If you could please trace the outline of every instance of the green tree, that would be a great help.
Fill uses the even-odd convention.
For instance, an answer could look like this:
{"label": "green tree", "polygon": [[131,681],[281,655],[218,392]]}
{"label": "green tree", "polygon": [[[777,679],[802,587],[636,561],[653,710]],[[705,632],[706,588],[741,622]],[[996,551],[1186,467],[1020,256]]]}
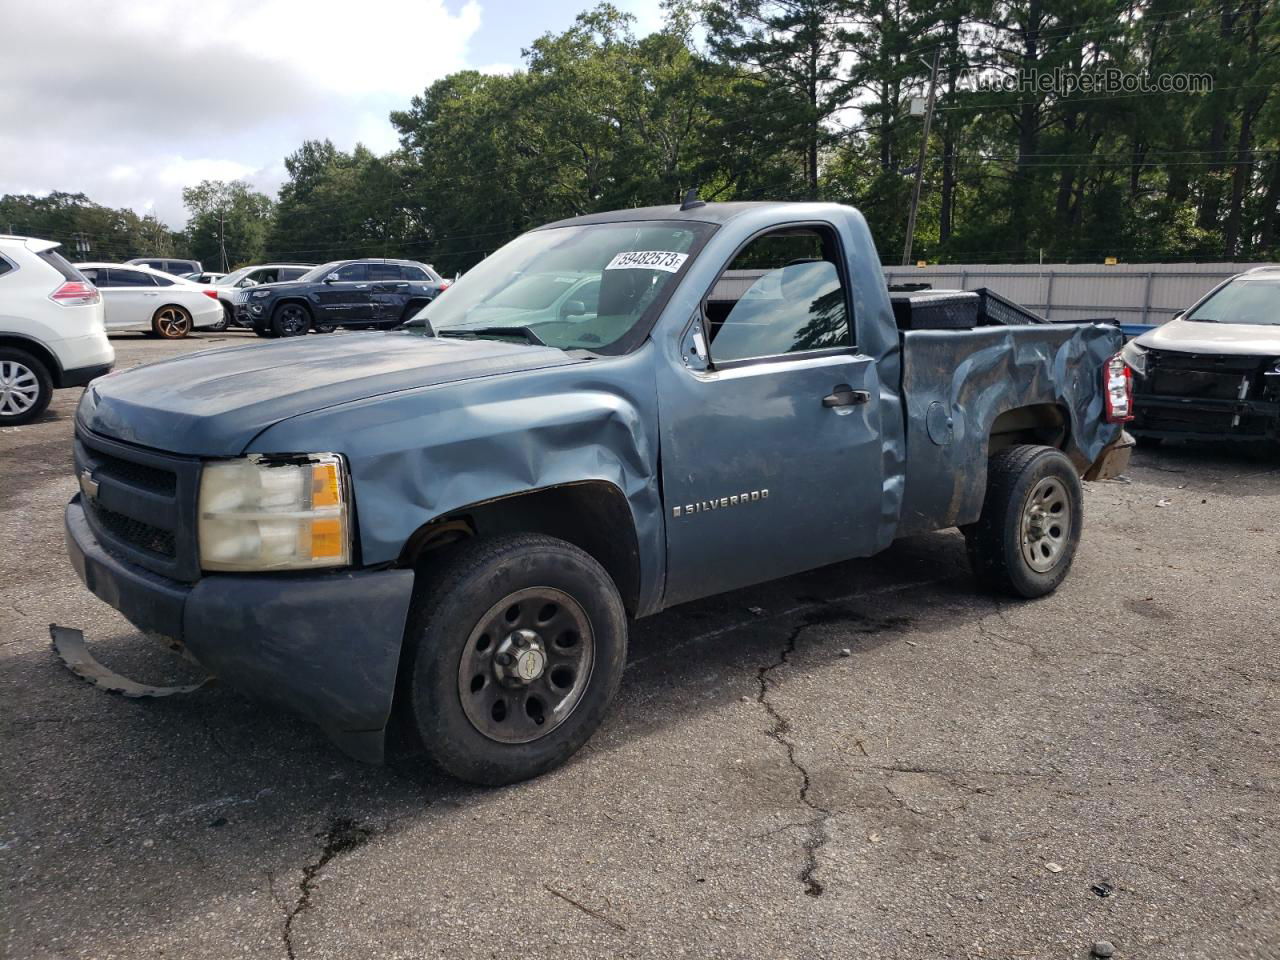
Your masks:
{"label": "green tree", "polygon": [[205,180],[193,187],[183,188],[183,200],[189,214],[186,230],[187,247],[191,255],[209,267],[227,270],[235,266],[261,262],[273,212],[273,203],[265,194],[255,191],[244,181]]}

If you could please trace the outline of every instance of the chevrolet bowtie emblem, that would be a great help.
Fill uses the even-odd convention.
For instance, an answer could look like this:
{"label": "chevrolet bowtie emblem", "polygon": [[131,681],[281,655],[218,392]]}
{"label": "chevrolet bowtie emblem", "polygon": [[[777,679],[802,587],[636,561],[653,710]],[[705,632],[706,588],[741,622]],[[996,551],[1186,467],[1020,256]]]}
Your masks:
{"label": "chevrolet bowtie emblem", "polygon": [[83,469],[79,476],[79,482],[80,488],[84,495],[91,499],[96,499],[99,489],[99,484],[88,469]]}

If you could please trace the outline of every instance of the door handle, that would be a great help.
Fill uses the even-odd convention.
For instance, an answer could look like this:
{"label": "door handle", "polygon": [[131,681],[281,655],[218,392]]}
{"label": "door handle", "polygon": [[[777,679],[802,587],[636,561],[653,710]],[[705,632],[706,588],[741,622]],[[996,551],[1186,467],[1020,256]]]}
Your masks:
{"label": "door handle", "polygon": [[870,399],[870,391],[853,389],[847,384],[840,384],[833,388],[833,392],[822,399],[823,406],[829,408],[849,406],[867,403]]}

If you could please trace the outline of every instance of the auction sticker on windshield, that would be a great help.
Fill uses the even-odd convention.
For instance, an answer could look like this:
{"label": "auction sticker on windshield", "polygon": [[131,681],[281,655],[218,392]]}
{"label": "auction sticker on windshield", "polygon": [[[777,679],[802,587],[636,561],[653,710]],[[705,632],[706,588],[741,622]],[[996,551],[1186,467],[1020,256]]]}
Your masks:
{"label": "auction sticker on windshield", "polygon": [[677,272],[688,258],[688,254],[668,251],[625,251],[617,254],[605,268],[606,270],[619,269],[654,269],[673,273]]}

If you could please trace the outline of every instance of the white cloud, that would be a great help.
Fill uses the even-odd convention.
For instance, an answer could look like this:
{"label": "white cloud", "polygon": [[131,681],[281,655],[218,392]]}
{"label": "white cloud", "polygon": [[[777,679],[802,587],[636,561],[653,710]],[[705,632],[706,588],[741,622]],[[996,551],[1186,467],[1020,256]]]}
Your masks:
{"label": "white cloud", "polygon": [[480,25],[481,9],[473,0],[451,15],[442,0],[372,0],[356,6],[335,0],[207,0],[196,8],[163,0],[79,0],[72,16],[64,3],[23,4],[21,16],[6,17],[0,41],[0,192],[78,191],[108,205],[155,211],[174,227],[185,221],[180,189],[206,178],[241,178],[273,191],[284,178],[281,158],[307,138],[329,138],[345,149],[360,139],[378,151],[397,145],[386,114],[439,77],[466,66],[467,44]]}

